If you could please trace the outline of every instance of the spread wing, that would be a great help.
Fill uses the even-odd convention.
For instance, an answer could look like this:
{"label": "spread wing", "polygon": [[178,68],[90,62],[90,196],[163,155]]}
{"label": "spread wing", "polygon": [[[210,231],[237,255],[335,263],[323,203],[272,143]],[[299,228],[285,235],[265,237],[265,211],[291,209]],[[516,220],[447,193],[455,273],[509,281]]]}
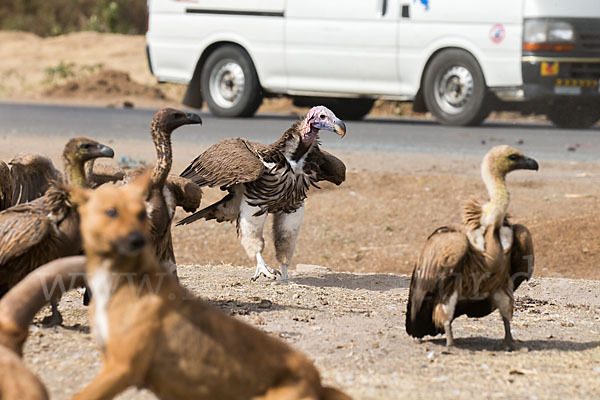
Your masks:
{"label": "spread wing", "polygon": [[179,176],[189,179],[200,187],[204,186],[215,187],[213,186],[229,187],[235,184],[253,182],[262,176],[265,168],[263,163],[256,152],[252,150],[252,146],[247,140],[240,138],[234,139],[226,139],[211,146],[195,159]]}
{"label": "spread wing", "polygon": [[415,318],[427,293],[437,290],[443,290],[438,285],[443,284],[444,280],[459,270],[462,261],[465,257],[469,248],[468,241],[464,232],[458,228],[452,227],[441,227],[432,233],[429,237],[421,253],[411,279],[409,298],[410,305],[408,311],[413,319]]}
{"label": "spread wing", "polygon": [[341,160],[327,152],[318,148],[317,148],[309,154],[306,161],[315,169],[317,181],[328,181],[338,185],[345,181],[346,170],[346,166]]}
{"label": "spread wing", "polygon": [[88,181],[91,187],[94,188],[109,182],[115,182],[123,180],[125,177],[125,172],[120,168],[116,167],[106,164],[93,164],[93,169],[92,173],[88,177]]}
{"label": "spread wing", "polygon": [[166,184],[168,188],[175,198],[175,205],[181,207],[187,212],[194,212],[200,205],[202,197],[202,189],[192,181],[188,179],[171,175],[168,178]]}
{"label": "spread wing", "polygon": [[511,278],[514,284],[514,289],[515,291],[524,280],[529,280],[533,272],[534,264],[534,255],[533,242],[529,231],[525,226],[518,224],[512,225],[514,237],[513,246],[511,250]]}
{"label": "spread wing", "polygon": [[46,191],[52,181],[63,182],[62,174],[55,168],[51,160],[47,157],[39,154],[24,153],[20,153],[9,162],[11,169],[11,180],[13,184],[12,201],[13,205],[26,203],[42,196]]}
{"label": "spread wing", "polygon": [[6,163],[0,160],[0,211],[9,208],[12,204],[12,182],[10,176],[10,172],[9,168]]}

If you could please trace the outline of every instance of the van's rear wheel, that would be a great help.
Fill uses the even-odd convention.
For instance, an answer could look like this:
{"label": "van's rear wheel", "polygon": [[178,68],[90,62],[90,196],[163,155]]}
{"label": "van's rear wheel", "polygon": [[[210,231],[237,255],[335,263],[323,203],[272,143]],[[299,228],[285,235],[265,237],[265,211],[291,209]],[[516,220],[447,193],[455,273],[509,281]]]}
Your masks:
{"label": "van's rear wheel", "polygon": [[483,74],[475,58],[467,52],[459,49],[449,49],[441,52],[433,59],[425,72],[423,84],[424,99],[428,109],[440,123],[447,125],[469,126],[478,125],[488,116],[489,110],[486,103],[487,97],[487,88]]}
{"label": "van's rear wheel", "polygon": [[600,103],[587,100],[587,102],[572,100],[570,101],[558,101],[551,105],[547,114],[547,117],[556,127],[566,129],[586,129],[595,125],[600,119]]}
{"label": "van's rear wheel", "polygon": [[201,75],[201,83],[202,95],[212,113],[222,117],[245,117],[252,116],[261,104],[262,94],[256,71],[250,58],[244,50],[236,46],[226,45],[215,50],[207,59],[203,67]]}

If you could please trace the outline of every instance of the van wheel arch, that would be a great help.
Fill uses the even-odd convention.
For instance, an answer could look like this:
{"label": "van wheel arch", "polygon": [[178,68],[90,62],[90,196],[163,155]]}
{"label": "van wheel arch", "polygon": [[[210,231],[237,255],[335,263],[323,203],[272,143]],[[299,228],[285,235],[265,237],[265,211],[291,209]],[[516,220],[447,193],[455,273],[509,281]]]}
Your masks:
{"label": "van wheel arch", "polygon": [[[454,125],[469,126],[478,125],[489,115],[490,109],[489,105],[490,95],[487,85],[485,75],[481,67],[479,60],[469,51],[463,48],[457,47],[445,47],[437,50],[430,55],[423,69],[420,82],[420,86],[415,100],[418,110],[423,112],[430,111],[440,123],[448,125]],[[427,81],[427,77],[432,75],[431,68],[440,68],[438,66],[440,59],[448,58],[448,56],[453,56],[470,65],[473,71],[470,71],[477,84],[478,81],[481,90],[476,93],[476,101],[482,105],[479,109],[473,110],[470,114],[463,117],[458,116],[446,115],[432,104],[431,93],[427,93],[427,89],[431,90],[431,82]]]}
{"label": "van wheel arch", "polygon": [[[254,64],[254,62],[248,51],[238,43],[226,41],[219,42],[216,42],[208,46],[201,54],[196,65],[192,78],[188,84],[182,103],[187,106],[195,108],[202,108],[204,100],[202,96],[201,79],[202,70],[207,60],[215,51],[224,46],[232,46],[237,47],[240,51],[244,52],[250,61]],[[260,80],[257,76],[259,87],[260,85]]]}

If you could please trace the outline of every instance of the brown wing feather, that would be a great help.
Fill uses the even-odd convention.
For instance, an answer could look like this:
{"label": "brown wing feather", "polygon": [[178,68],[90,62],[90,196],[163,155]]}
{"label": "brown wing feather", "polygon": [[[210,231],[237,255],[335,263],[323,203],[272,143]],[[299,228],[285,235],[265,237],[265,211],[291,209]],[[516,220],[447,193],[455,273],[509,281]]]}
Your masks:
{"label": "brown wing feather", "polygon": [[9,208],[12,204],[12,193],[13,187],[10,175],[10,171],[8,165],[2,161],[0,161],[0,211]]}
{"label": "brown wing feather", "polygon": [[438,288],[439,283],[456,272],[460,267],[461,261],[467,253],[469,246],[465,233],[460,229],[456,227],[445,227],[437,228],[429,237],[421,253],[413,274],[411,281],[409,298],[412,304],[411,315],[416,315],[426,294]]}
{"label": "brown wing feather", "polygon": [[202,197],[202,189],[191,180],[181,177],[170,175],[167,180],[166,185],[175,198],[176,205],[183,208],[187,212],[194,212],[200,205]]}
{"label": "brown wing feather", "polygon": [[13,185],[12,201],[13,205],[26,203],[42,196],[49,187],[52,181],[62,182],[63,178],[60,172],[54,166],[51,160],[47,157],[39,154],[23,153],[18,153],[9,163],[11,167],[11,178]]}
{"label": "brown wing feather", "polygon": [[68,200],[68,192],[62,188],[51,186],[44,196],[26,204],[14,206],[0,213],[0,296],[36,267],[59,257],[78,254],[81,250],[81,244],[78,227],[79,221]]}
{"label": "brown wing feather", "polygon": [[262,176],[265,168],[263,163],[256,152],[252,151],[250,143],[247,140],[241,138],[227,139],[212,145],[193,161],[179,176],[189,179],[200,186],[213,186],[228,187],[240,183],[253,182]]}
{"label": "brown wing feather", "polygon": [[512,226],[514,237],[513,245],[511,251],[511,278],[513,281],[515,291],[523,281],[531,278],[534,266],[534,251],[532,238],[528,229],[524,225],[516,224]]}
{"label": "brown wing feather", "polygon": [[317,181],[328,181],[337,185],[339,185],[345,181],[346,170],[346,166],[341,160],[327,152],[316,147],[307,157],[307,163],[313,167],[316,173]]}
{"label": "brown wing feather", "polygon": [[94,188],[106,183],[113,182],[122,181],[125,177],[125,172],[120,168],[105,164],[94,164],[92,174],[88,178],[88,182],[92,188]]}

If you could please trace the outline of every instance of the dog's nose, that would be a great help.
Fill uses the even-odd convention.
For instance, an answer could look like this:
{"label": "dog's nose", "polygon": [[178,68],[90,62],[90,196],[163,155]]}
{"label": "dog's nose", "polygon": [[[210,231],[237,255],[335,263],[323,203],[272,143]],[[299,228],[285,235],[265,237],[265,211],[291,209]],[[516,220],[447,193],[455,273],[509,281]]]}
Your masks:
{"label": "dog's nose", "polygon": [[128,235],[128,241],[132,250],[136,250],[141,248],[145,246],[146,242],[146,238],[139,232],[133,232]]}

